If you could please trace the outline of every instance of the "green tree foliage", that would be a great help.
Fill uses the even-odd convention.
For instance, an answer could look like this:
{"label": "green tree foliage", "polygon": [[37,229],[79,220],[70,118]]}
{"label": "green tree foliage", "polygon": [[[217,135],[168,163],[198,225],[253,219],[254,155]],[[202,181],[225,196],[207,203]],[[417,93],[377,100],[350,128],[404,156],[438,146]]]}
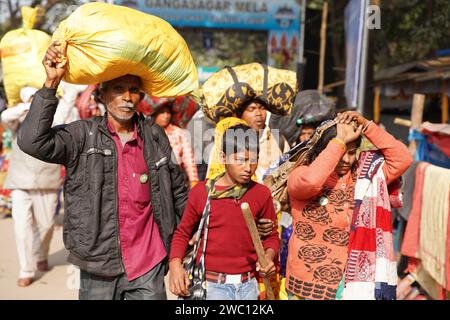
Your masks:
{"label": "green tree foliage", "polygon": [[[380,0],[381,8],[381,30],[374,30],[372,39],[372,52],[376,69],[380,69],[409,62],[433,57],[436,50],[450,48],[450,0]],[[329,16],[328,33],[334,44],[333,49],[345,50],[344,8],[348,1],[344,0],[328,0],[329,6]],[[321,9],[325,0],[307,0],[308,8],[315,9]],[[336,61],[342,61],[343,52],[339,52]]]}
{"label": "green tree foliage", "polygon": [[375,31],[374,54],[378,69],[427,58],[433,56],[435,51],[439,49],[450,49],[450,1],[446,0],[429,0],[425,1],[421,0],[381,0],[381,30]]}
{"label": "green tree foliage", "polygon": [[[380,69],[399,64],[422,59],[433,56],[435,50],[450,48],[450,0],[380,0],[381,6],[381,30],[373,31],[371,55],[372,53],[376,69]],[[5,22],[0,27],[0,37],[9,30],[20,27],[21,23],[20,9],[21,5],[41,6],[43,14],[35,27],[49,33],[53,32],[59,22],[69,15],[78,5],[90,0],[0,0],[0,4],[6,17]],[[329,8],[328,34],[332,41],[329,45],[333,48],[335,64],[340,79],[345,65],[345,45],[344,10],[348,0],[328,0]],[[307,0],[308,9],[321,9],[325,0]],[[304,0],[295,0],[300,4]],[[305,25],[308,27],[308,20]]]}

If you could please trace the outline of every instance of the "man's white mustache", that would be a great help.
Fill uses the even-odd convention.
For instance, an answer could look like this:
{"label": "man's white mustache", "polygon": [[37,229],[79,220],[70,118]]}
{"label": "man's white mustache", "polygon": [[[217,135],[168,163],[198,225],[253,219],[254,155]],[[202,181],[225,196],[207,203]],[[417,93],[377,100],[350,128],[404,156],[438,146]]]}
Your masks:
{"label": "man's white mustache", "polygon": [[119,108],[129,108],[133,109],[135,108],[134,104],[130,103],[126,103],[126,104],[119,106]]}

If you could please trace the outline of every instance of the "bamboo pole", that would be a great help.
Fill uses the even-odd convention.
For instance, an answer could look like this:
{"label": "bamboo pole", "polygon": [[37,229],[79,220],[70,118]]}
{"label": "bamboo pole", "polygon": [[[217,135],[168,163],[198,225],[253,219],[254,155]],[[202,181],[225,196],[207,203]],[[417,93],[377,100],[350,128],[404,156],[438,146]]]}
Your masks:
{"label": "bamboo pole", "polygon": [[400,125],[403,126],[410,128],[412,124],[411,120],[399,118],[397,116],[394,120],[394,124]]}
{"label": "bamboo pole", "polygon": [[[411,118],[411,130],[419,128],[421,126],[423,119],[423,113],[425,101],[425,95],[421,94],[414,94],[413,100],[413,104]],[[412,155],[414,155],[416,151],[417,147],[415,140],[412,140],[409,146],[409,150]]]}
{"label": "bamboo pole", "polygon": [[319,75],[318,91],[323,94],[324,78],[325,59],[326,47],[327,27],[328,7],[328,3],[329,2],[325,1],[323,7],[322,17],[321,32],[320,36],[321,40],[320,51]]}
{"label": "bamboo pole", "polygon": [[441,122],[445,124],[448,122],[449,118],[449,103],[447,93],[448,80],[444,80],[443,85],[441,97],[442,103],[441,107],[442,111],[441,118]]}
{"label": "bamboo pole", "polygon": [[375,88],[374,103],[374,122],[377,124],[379,124],[380,120],[380,100],[381,90],[380,86],[376,86]]}
{"label": "bamboo pole", "polygon": [[[268,262],[266,260],[265,253],[262,244],[254,219],[253,215],[247,202],[241,203],[241,209],[252,239],[253,243],[255,247],[259,263],[263,268],[267,266]],[[264,285],[266,289],[266,295],[269,300],[276,300],[269,280],[267,277],[263,277]]]}

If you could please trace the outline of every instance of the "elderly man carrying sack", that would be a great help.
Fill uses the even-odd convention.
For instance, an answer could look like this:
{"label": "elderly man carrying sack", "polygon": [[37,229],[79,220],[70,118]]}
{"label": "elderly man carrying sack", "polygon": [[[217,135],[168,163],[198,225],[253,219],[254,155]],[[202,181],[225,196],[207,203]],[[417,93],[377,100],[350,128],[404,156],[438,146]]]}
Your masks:
{"label": "elderly man carrying sack", "polygon": [[66,71],[65,49],[56,41],[49,47],[43,62],[47,76],[44,86],[36,94],[18,137],[18,144],[23,151],[45,162],[61,164],[66,167],[64,241],[70,253],[68,261],[81,268],[80,299],[166,299],[164,276],[167,271],[167,261],[172,235],[181,217],[188,195],[178,165],[170,161],[172,151],[165,132],[152,121],[137,115],[135,110],[142,97],[140,77],[125,75],[101,84],[101,99],[108,109],[103,117],[96,117],[53,128],[51,126],[58,101],[55,97],[56,90]]}

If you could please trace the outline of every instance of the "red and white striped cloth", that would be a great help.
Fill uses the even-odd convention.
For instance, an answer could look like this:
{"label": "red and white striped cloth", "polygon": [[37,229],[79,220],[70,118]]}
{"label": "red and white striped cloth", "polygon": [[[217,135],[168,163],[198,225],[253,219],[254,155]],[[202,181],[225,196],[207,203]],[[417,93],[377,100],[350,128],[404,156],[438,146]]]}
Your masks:
{"label": "red and white striped cloth", "polygon": [[396,300],[397,269],[393,243],[391,206],[387,183],[382,168],[385,162],[381,151],[369,151],[361,154],[355,191],[355,204],[352,221],[349,242],[349,253],[345,273],[345,285],[342,296],[343,300],[392,300]]}
{"label": "red and white striped cloth", "polygon": [[199,179],[193,150],[189,141],[183,130],[179,127],[172,124],[169,124],[165,131],[169,139],[169,141],[178,163],[186,172],[188,176],[190,182],[198,182]]}

